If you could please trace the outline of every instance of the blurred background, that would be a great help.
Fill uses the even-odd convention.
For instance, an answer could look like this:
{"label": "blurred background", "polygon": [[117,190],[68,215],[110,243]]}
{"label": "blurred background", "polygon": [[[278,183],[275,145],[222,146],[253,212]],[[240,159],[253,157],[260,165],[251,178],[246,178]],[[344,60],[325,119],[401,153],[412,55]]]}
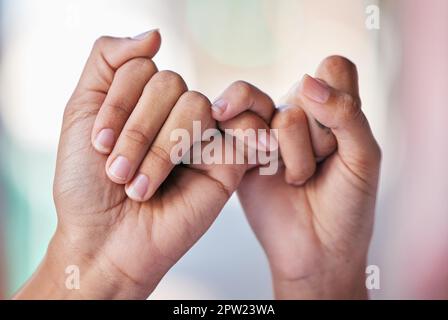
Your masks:
{"label": "blurred background", "polygon": [[[77,82],[94,40],[101,35],[132,36],[153,28],[160,28],[163,40],[162,48],[155,60],[160,69],[171,69],[181,74],[191,89],[201,91],[213,100],[231,82],[241,79],[253,83],[277,100],[305,73],[313,74],[321,59],[334,54],[344,55],[357,64],[364,110],[383,149],[383,166],[374,235],[368,263],[378,265],[381,273],[381,289],[370,291],[372,298],[448,298],[448,176],[445,163],[448,156],[448,141],[444,123],[448,118],[448,1],[442,0],[170,0],[0,0],[0,245],[0,296],[8,298],[25,282],[40,262],[57,223],[52,197],[52,184],[58,139],[64,106]],[[237,199],[233,197],[209,232],[179,262],[162,281],[152,298],[202,299],[272,299],[270,274],[263,252],[249,228]]]}

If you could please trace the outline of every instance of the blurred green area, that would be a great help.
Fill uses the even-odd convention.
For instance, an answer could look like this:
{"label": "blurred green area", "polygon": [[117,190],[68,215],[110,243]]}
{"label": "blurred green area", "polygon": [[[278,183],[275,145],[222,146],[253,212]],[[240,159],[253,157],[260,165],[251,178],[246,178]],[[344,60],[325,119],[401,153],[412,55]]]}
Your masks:
{"label": "blurred green area", "polygon": [[262,0],[233,0],[221,1],[199,0],[188,0],[186,16],[189,29],[198,45],[202,47],[207,53],[219,62],[228,65],[250,67],[258,67],[271,63],[275,53],[275,40],[267,24],[266,11],[264,7],[266,1]]}
{"label": "blurred green area", "polygon": [[52,188],[51,184],[53,172],[54,155],[48,154],[41,151],[28,148],[22,148],[20,143],[14,140],[3,132],[0,138],[0,177],[4,193],[4,227],[3,225],[5,244],[5,266],[7,270],[7,297],[11,296],[26,280],[36,268],[45,252],[47,246],[55,227],[56,219],[51,199],[52,195]]}

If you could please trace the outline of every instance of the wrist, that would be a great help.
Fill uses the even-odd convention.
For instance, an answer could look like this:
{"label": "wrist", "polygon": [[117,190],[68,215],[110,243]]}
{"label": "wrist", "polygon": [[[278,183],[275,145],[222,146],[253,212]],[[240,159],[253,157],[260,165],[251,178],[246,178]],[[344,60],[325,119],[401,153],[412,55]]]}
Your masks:
{"label": "wrist", "polygon": [[20,291],[16,294],[15,299],[133,299],[144,299],[149,296],[149,292],[128,278],[118,270],[114,270],[112,265],[100,257],[96,256],[89,256],[81,253],[75,248],[59,234],[57,232],[51,241],[46,254],[38,269],[31,278]]}
{"label": "wrist", "polygon": [[350,299],[359,300],[368,299],[367,289],[365,285],[365,263],[363,268],[362,266],[351,268],[330,268],[326,270],[321,269],[311,273],[293,277],[285,277],[284,275],[273,272],[272,275],[274,294],[276,299]]}

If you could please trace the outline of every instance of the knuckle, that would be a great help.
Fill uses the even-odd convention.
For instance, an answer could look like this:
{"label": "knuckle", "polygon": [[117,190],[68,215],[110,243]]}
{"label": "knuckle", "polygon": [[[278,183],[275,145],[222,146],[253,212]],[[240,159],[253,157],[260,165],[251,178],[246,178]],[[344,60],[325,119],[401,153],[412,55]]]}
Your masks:
{"label": "knuckle", "polygon": [[139,146],[146,146],[150,141],[150,137],[140,128],[133,128],[131,129],[127,129],[123,132],[125,140],[129,142],[133,143]]}
{"label": "knuckle", "polygon": [[162,147],[153,144],[149,150],[149,154],[148,155],[151,161],[158,161],[160,165],[168,167],[170,167],[174,165],[171,160],[170,154]]}
{"label": "knuckle", "polygon": [[356,98],[349,94],[344,94],[340,97],[339,102],[339,104],[341,117],[344,122],[349,121],[355,120],[357,118],[361,115],[361,111],[360,100]]}
{"label": "knuckle", "polygon": [[293,108],[295,109],[291,109],[290,112],[286,112],[285,117],[286,118],[285,121],[291,124],[304,123],[307,121],[307,116],[303,109],[299,108]]}
{"label": "knuckle", "polygon": [[135,59],[137,62],[139,68],[144,70],[145,71],[153,72],[153,71],[157,70],[156,64],[150,59],[148,58],[143,58],[139,57],[141,58],[135,58]]}
{"label": "knuckle", "polygon": [[272,121],[272,127],[274,128],[283,129],[281,128],[286,128],[299,124],[304,124],[307,120],[307,116],[303,109],[296,107],[298,108],[294,108],[280,112],[277,112]]}
{"label": "knuckle", "polygon": [[252,86],[248,83],[242,80],[238,80],[238,81],[233,82],[229,88],[229,89],[244,101],[246,101],[250,100],[252,91]]}
{"label": "knuckle", "polygon": [[110,101],[105,104],[105,109],[109,109],[109,117],[118,118],[120,119],[129,117],[131,105],[127,97],[119,97],[121,98],[116,98],[115,101]]}
{"label": "knuckle", "polygon": [[125,72],[123,71],[128,68],[135,72],[135,71],[139,72],[143,74],[146,74],[155,72],[157,68],[155,64],[152,60],[148,58],[139,57],[133,59],[129,61],[124,65],[122,67],[118,69],[117,73],[121,72]]}
{"label": "knuckle", "polygon": [[110,41],[111,37],[107,36],[102,36],[98,38],[97,38],[94,43],[93,48],[96,50],[100,50],[104,48],[109,41]]}
{"label": "knuckle", "polygon": [[185,92],[181,97],[180,100],[188,106],[193,105],[197,105],[200,110],[207,108],[205,107],[209,108],[210,104],[210,102],[207,97],[206,97],[202,94],[196,91],[187,91],[189,92]]}
{"label": "knuckle", "polygon": [[168,70],[158,71],[152,78],[151,77],[150,84],[157,86],[168,87],[178,91],[185,90],[186,90],[186,85],[183,79],[180,75],[175,72]]}
{"label": "knuckle", "polygon": [[183,108],[187,109],[189,113],[189,117],[193,120],[198,120],[211,119],[211,111],[210,107],[211,103],[207,97],[200,93],[195,91],[188,91],[183,94],[179,100],[179,102],[183,107]]}

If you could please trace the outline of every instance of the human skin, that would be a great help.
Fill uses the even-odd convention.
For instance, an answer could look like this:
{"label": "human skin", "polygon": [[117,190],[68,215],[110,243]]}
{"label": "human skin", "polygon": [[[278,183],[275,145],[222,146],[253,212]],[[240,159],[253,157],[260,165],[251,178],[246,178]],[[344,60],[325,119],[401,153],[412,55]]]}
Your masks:
{"label": "human skin", "polygon": [[[239,195],[252,227],[267,253],[273,274],[275,292],[278,298],[362,298],[366,296],[363,279],[366,255],[371,232],[380,156],[379,149],[359,108],[354,66],[344,59],[332,57],[321,65],[318,72],[329,86],[322,86],[308,76],[283,101],[290,106],[274,114],[273,101],[257,88],[239,81],[223,94],[224,98],[232,101],[223,112],[223,103],[212,106],[202,94],[189,91],[181,77],[173,72],[158,72],[151,59],[161,45],[158,31],[132,39],[101,38],[95,45],[80,81],[65,111],[59,147],[54,187],[54,195],[58,218],[58,226],[42,265],[15,298],[99,298],[146,298],[173,264],[206,232],[234,190],[240,185]],[[266,128],[268,123],[279,130],[278,138],[285,167],[275,176],[260,176],[257,169],[245,174],[247,165],[174,166],[167,157],[171,145],[168,138],[169,132],[180,127],[191,131],[191,121],[200,120],[207,127],[215,127],[211,109],[221,128]],[[80,267],[81,285],[80,290],[69,290],[65,285],[67,267],[74,265]],[[326,159],[316,167],[315,156]],[[329,128],[331,132],[315,124],[314,119]],[[119,158],[120,165],[112,165]]]}
{"label": "human skin", "polygon": [[[174,166],[168,157],[170,145],[169,134],[174,128],[183,128],[191,132],[193,120],[201,121],[203,128],[212,128],[216,125],[211,115],[211,104],[202,94],[189,91],[181,76],[169,71],[158,72],[152,60],[160,45],[160,36],[157,30],[134,38],[120,38],[102,37],[95,44],[79,82],[65,110],[59,146],[54,184],[54,198],[58,219],[57,229],[49,245],[46,256],[38,269],[28,282],[16,295],[15,299],[146,299],[165,274],[180,258],[208,229],[240,182],[246,170],[247,165],[216,165]],[[66,287],[66,268],[73,265],[80,268],[80,288],[72,291]],[[138,186],[132,185],[140,174],[147,174],[149,185],[142,187],[141,178]],[[257,119],[251,122],[251,115],[245,115],[242,122],[257,125]],[[112,164],[119,156],[121,163],[113,168]],[[98,135],[104,128],[106,133]]]}
{"label": "human skin", "polygon": [[[270,124],[272,128],[278,129],[278,139],[283,165],[277,174],[272,176],[260,176],[257,170],[251,170],[246,173],[238,189],[239,197],[250,224],[267,255],[272,273],[275,296],[280,299],[362,299],[368,297],[365,285],[365,273],[367,254],[372,231],[381,155],[380,149],[373,136],[360,104],[356,66],[344,57],[333,56],[324,60],[318,68],[315,79],[307,75],[290,90],[281,103],[283,107],[276,112]],[[253,86],[236,83],[223,93],[212,108],[214,118],[224,124],[240,112],[247,110],[260,114],[261,110],[268,111],[274,108],[265,95],[253,94]]]}

